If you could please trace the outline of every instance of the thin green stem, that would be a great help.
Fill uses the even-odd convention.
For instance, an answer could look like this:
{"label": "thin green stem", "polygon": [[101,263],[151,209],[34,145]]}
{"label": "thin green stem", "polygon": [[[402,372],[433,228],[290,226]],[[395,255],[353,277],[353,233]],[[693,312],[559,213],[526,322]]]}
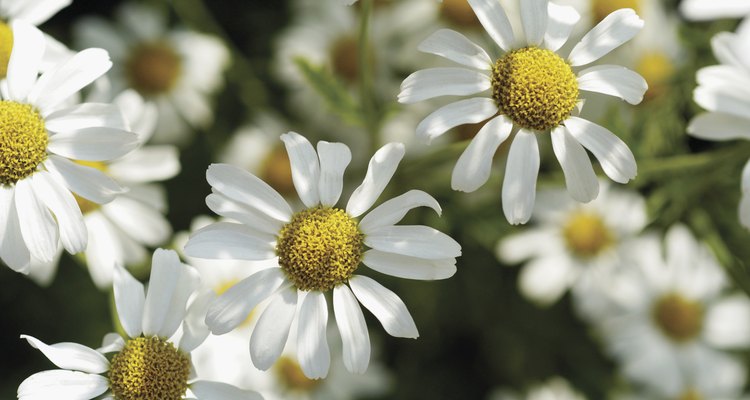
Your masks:
{"label": "thin green stem", "polygon": [[711,151],[691,154],[685,154],[663,158],[658,158],[642,160],[638,162],[640,176],[650,177],[666,174],[677,174],[687,171],[689,172],[696,168],[704,168],[719,162],[725,163],[729,160],[734,159],[746,158],[750,155],[747,146],[740,145],[736,146],[726,147]]}

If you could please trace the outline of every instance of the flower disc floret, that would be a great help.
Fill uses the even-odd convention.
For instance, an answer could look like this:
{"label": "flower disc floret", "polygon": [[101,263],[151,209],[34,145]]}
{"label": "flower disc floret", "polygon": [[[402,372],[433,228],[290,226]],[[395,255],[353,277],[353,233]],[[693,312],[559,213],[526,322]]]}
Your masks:
{"label": "flower disc floret", "polygon": [[187,389],[190,370],[190,357],[178,349],[172,343],[158,337],[138,337],[128,341],[122,350],[112,358],[109,374],[110,387],[116,400],[178,400],[183,398]]}
{"label": "flower disc floret", "polygon": [[301,211],[293,216],[291,221],[283,227],[278,238],[276,250],[279,258],[279,264],[289,278],[300,291],[327,291],[348,280],[361,262],[364,235],[359,231],[357,222],[341,209],[326,207],[316,207]]}
{"label": "flower disc floret", "polygon": [[182,60],[172,47],[165,43],[159,42],[153,43],[143,43],[134,48],[126,64],[126,74],[131,85],[134,88],[144,95],[157,95],[167,92],[174,87],[182,71]]}
{"label": "flower disc floret", "polygon": [[653,317],[657,325],[665,335],[677,342],[684,342],[693,339],[702,331],[704,311],[701,304],[686,298],[676,293],[672,293],[664,296],[657,301],[653,308]]}
{"label": "flower disc floret", "polygon": [[7,100],[2,100],[0,104],[0,185],[12,185],[34,173],[39,165],[47,158],[47,151],[48,137],[43,117],[30,105]]}
{"label": "flower disc floret", "polygon": [[563,226],[562,235],[568,250],[572,252],[575,256],[586,259],[591,258],[599,254],[614,243],[613,235],[600,216],[597,214],[589,212],[578,211],[571,215]]}
{"label": "flower disc floret", "polygon": [[13,41],[13,35],[12,30],[9,25],[1,21],[0,22],[0,79],[6,78],[7,74],[7,69],[10,57],[12,51]]}
{"label": "flower disc floret", "polygon": [[509,52],[495,62],[491,79],[493,96],[501,112],[511,118],[514,123],[524,128],[544,131],[559,125],[570,116],[577,103],[579,94],[577,79],[570,65],[554,52],[536,47],[526,47]]}

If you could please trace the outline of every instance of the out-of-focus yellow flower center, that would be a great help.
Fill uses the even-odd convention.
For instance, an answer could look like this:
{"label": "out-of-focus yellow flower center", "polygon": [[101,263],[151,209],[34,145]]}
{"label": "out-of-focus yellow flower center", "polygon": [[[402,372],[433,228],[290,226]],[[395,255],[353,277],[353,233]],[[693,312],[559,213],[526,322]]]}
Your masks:
{"label": "out-of-focus yellow flower center", "polygon": [[536,47],[527,47],[509,52],[496,61],[493,69],[492,82],[493,96],[501,112],[511,118],[515,124],[528,129],[543,131],[555,127],[569,117],[578,100],[578,88],[577,79],[570,65],[554,52]]}
{"label": "out-of-focus yellow flower center", "polygon": [[[356,37],[352,36],[348,36],[340,38],[334,42],[330,50],[330,59],[333,71],[336,75],[344,79],[347,83],[352,84],[357,82],[360,75],[360,68],[358,54],[358,42]],[[372,51],[371,47],[368,51]]]}
{"label": "out-of-focus yellow flower center", "polygon": [[666,90],[668,82],[674,74],[675,70],[674,64],[670,58],[662,52],[652,51],[644,54],[640,57],[634,69],[648,82],[648,89],[646,93],[646,98],[653,98],[658,96]]}
{"label": "out-of-focus yellow flower center", "polygon": [[281,356],[274,365],[274,369],[282,384],[287,388],[293,391],[310,392],[320,385],[323,380],[315,380],[307,378],[298,363],[294,360],[286,356]]}
{"label": "out-of-focus yellow flower center", "polygon": [[12,29],[4,22],[0,21],[0,79],[6,78],[8,65],[9,62],[13,44],[13,36]]}
{"label": "out-of-focus yellow flower center", "polygon": [[[74,197],[81,211],[84,215],[90,213],[99,209],[101,205],[80,196],[74,193]],[[105,172],[107,171],[107,166],[104,162],[96,161],[90,161],[76,160],[75,163],[84,166],[94,168],[100,171]]]}
{"label": "out-of-focus yellow flower center", "polygon": [[614,243],[613,233],[605,224],[600,215],[591,212],[581,211],[576,211],[568,218],[563,227],[562,234],[567,248],[576,256],[584,259],[593,257],[599,254]]}
{"label": "out-of-focus yellow flower center", "polygon": [[266,157],[261,166],[260,177],[272,187],[280,193],[284,195],[290,195],[296,192],[293,183],[291,165],[287,152],[283,146],[276,146]]}
{"label": "out-of-focus yellow flower center", "polygon": [[703,397],[697,391],[693,389],[689,389],[681,394],[676,400],[703,400]]}
{"label": "out-of-focus yellow flower center", "polygon": [[325,207],[316,207],[301,211],[293,216],[291,221],[283,227],[278,238],[276,250],[279,257],[279,263],[286,274],[298,289],[306,291],[327,291],[349,279],[360,263],[364,237],[358,228],[357,222],[341,209]]}
{"label": "out-of-focus yellow flower center", "polygon": [[150,43],[141,43],[133,48],[125,65],[127,77],[131,86],[144,95],[156,95],[168,92],[173,88],[182,72],[182,59],[168,43],[162,42],[154,42]]}
{"label": "out-of-focus yellow flower center", "polygon": [[0,185],[11,185],[33,174],[37,169],[38,165],[46,159],[47,153],[48,138],[44,120],[37,110],[30,105],[3,99],[0,103]]}
{"label": "out-of-focus yellow flower center", "polygon": [[454,25],[465,28],[480,28],[481,24],[467,0],[443,0],[440,8],[440,12],[443,18]]}
{"label": "out-of-focus yellow flower center", "polygon": [[112,358],[108,377],[111,390],[116,400],[181,400],[187,391],[190,369],[190,357],[178,349],[171,343],[158,337],[139,337],[130,340],[126,343],[123,349]]}
{"label": "out-of-focus yellow flower center", "polygon": [[663,333],[676,342],[684,342],[695,338],[701,332],[703,325],[704,310],[701,304],[692,300],[688,299],[676,293],[671,293],[662,297],[654,304],[652,312],[654,320]]}
{"label": "out-of-focus yellow flower center", "polygon": [[591,21],[595,24],[601,21],[607,16],[618,9],[627,8],[633,9],[638,13],[640,13],[641,4],[641,0],[592,0],[591,4],[594,21]]}

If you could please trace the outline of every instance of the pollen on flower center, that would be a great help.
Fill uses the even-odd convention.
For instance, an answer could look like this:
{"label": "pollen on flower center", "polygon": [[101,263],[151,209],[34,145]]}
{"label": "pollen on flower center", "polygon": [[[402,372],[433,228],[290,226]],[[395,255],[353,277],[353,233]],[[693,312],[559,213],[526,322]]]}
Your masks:
{"label": "pollen on flower center", "polygon": [[614,238],[612,233],[600,216],[594,213],[581,211],[577,211],[572,214],[565,223],[562,230],[562,235],[568,249],[575,255],[582,258],[590,258],[595,256],[605,249],[613,244]]}
{"label": "pollen on flower center", "polygon": [[125,66],[126,70],[126,74],[131,86],[143,94],[148,95],[155,95],[167,92],[174,87],[181,73],[182,67],[182,62],[181,58],[169,44],[161,42],[156,42],[152,43],[142,43],[133,48]]}
{"label": "pollen on flower center", "polygon": [[323,381],[321,380],[307,378],[298,363],[292,359],[286,356],[281,356],[274,365],[274,369],[281,383],[287,388],[294,391],[309,392],[318,386]]}
{"label": "pollen on flower center", "polygon": [[555,127],[569,117],[578,100],[578,86],[577,79],[569,64],[554,52],[536,47],[526,47],[508,53],[496,61],[491,79],[493,96],[501,112],[511,118],[514,123],[524,128],[542,131]]}
{"label": "pollen on flower center", "polygon": [[33,174],[37,169],[38,165],[46,159],[47,151],[48,137],[44,121],[40,114],[30,105],[7,100],[2,100],[0,104],[0,185],[11,185]]}
{"label": "pollen on flower center", "polygon": [[111,389],[116,400],[181,400],[187,391],[190,369],[190,357],[178,349],[171,343],[158,337],[138,337],[127,342],[122,350],[112,358],[108,379]]}
{"label": "pollen on flower center", "polygon": [[704,311],[700,303],[687,299],[680,295],[675,293],[671,293],[662,297],[654,304],[652,314],[656,324],[666,336],[677,342],[683,342],[694,338],[702,331]]}
{"label": "pollen on flower center", "polygon": [[0,79],[6,78],[7,74],[7,69],[10,58],[11,53],[13,44],[13,36],[12,29],[4,22],[0,21]]}
{"label": "pollen on flower center", "polygon": [[301,211],[293,216],[291,221],[281,229],[276,248],[280,266],[298,289],[306,291],[327,291],[349,279],[360,263],[364,238],[355,221],[341,209],[326,207],[316,207]]}
{"label": "pollen on flower center", "polygon": [[626,8],[634,9],[638,14],[639,12],[641,0],[593,0],[591,4],[592,12],[594,19],[593,23],[596,24],[613,12],[619,9]]}

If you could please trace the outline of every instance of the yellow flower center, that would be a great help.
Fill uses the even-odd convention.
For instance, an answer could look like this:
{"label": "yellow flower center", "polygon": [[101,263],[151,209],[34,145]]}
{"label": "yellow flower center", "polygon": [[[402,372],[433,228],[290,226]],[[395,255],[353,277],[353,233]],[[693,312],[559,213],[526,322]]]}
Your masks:
{"label": "yellow flower center", "polygon": [[261,179],[283,195],[290,195],[296,192],[293,183],[291,165],[287,152],[283,146],[276,146],[267,156],[261,166]]}
{"label": "yellow flower center", "polygon": [[440,13],[443,18],[452,24],[464,28],[481,28],[481,24],[467,0],[443,0],[440,9]]}
{"label": "yellow flower center", "polygon": [[536,47],[526,47],[508,53],[496,61],[493,69],[492,80],[493,96],[501,112],[511,118],[515,124],[528,129],[543,131],[555,127],[569,117],[578,100],[578,88],[577,79],[570,65],[554,52]]}
{"label": "yellow flower center", "polygon": [[575,256],[586,259],[594,257],[607,248],[614,244],[614,238],[612,233],[600,216],[594,213],[582,211],[577,211],[570,216],[563,227],[562,234],[567,247]]}
{"label": "yellow flower center", "polygon": [[315,207],[297,213],[282,229],[279,236],[276,249],[280,264],[285,273],[298,289],[306,291],[327,291],[349,279],[360,263],[364,237],[358,228],[357,222],[341,209],[324,207]]}
{"label": "yellow flower center", "polygon": [[156,95],[164,93],[172,89],[180,76],[182,69],[182,59],[171,46],[163,42],[141,43],[133,48],[129,58],[125,64],[126,74],[131,86],[144,95]]}
{"label": "yellow flower center", "polygon": [[693,389],[689,389],[681,394],[676,400],[701,400],[704,398],[697,391]]}
{"label": "yellow flower center", "polygon": [[294,391],[310,392],[320,385],[323,380],[315,380],[307,378],[304,374],[299,364],[292,359],[286,356],[281,356],[274,365],[274,369],[282,384],[287,388]]}
{"label": "yellow flower center", "polygon": [[672,293],[664,296],[655,303],[652,311],[653,317],[657,325],[665,335],[677,342],[684,342],[694,338],[702,331],[704,311],[700,303],[687,299],[676,293]]}
{"label": "yellow flower center", "polygon": [[116,400],[181,400],[187,391],[190,369],[190,357],[178,349],[171,343],[158,337],[138,337],[127,342],[122,350],[112,358],[108,379],[111,389]]}
{"label": "yellow flower center", "polygon": [[[72,193],[81,211],[84,215],[90,213],[99,209],[101,205],[85,198],[81,197],[74,193]],[[80,165],[91,167],[103,172],[107,172],[107,165],[103,162],[95,161],[91,161],[75,160],[74,162]]]}
{"label": "yellow flower center", "polygon": [[675,73],[675,67],[672,61],[664,52],[652,51],[644,54],[637,62],[635,69],[648,83],[648,89],[646,93],[646,98],[654,98],[661,94],[667,89],[669,81]]}
{"label": "yellow flower center", "polygon": [[7,74],[7,69],[10,58],[11,53],[13,44],[13,36],[12,29],[4,22],[0,21],[0,79],[6,78]]}
{"label": "yellow flower center", "polygon": [[34,173],[47,156],[48,137],[44,121],[40,114],[30,105],[2,99],[0,103],[0,185],[12,185]]}
{"label": "yellow flower center", "polygon": [[641,7],[641,0],[593,0],[591,4],[594,21],[591,21],[594,25],[616,10],[624,8],[630,8],[638,12]]}

